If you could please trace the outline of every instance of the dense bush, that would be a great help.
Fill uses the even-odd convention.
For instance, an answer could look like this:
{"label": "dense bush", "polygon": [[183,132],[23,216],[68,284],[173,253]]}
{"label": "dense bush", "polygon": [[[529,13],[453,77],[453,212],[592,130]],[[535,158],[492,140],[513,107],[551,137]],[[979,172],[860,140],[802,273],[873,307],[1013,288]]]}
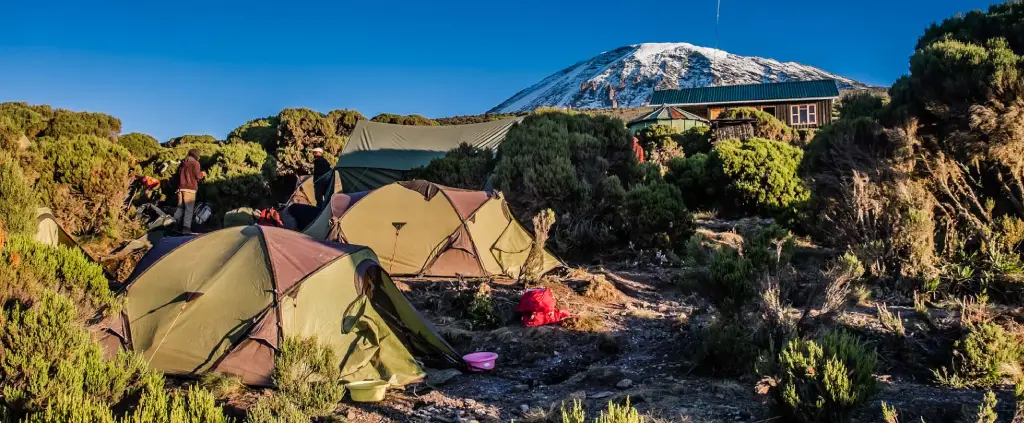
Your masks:
{"label": "dense bush", "polygon": [[677,142],[682,148],[686,156],[691,156],[697,154],[705,154],[710,153],[712,146],[710,140],[711,131],[709,127],[705,126],[696,126],[685,131],[676,138]]}
{"label": "dense bush", "polygon": [[755,137],[787,143],[793,143],[800,140],[796,131],[778,119],[774,115],[752,108],[731,108],[725,110],[719,115],[719,119],[756,119],[755,132]]}
{"label": "dense bush", "polygon": [[621,121],[603,117],[549,112],[530,115],[510,130],[499,150],[499,157],[495,172],[495,186],[504,191],[513,209],[521,221],[526,221],[541,210],[549,208],[555,211],[558,223],[552,236],[553,246],[561,252],[583,253],[598,246],[624,242],[626,234],[622,234],[622,205],[626,195],[626,189],[641,178],[640,169],[632,151],[630,137]]}
{"label": "dense bush", "polygon": [[170,139],[166,142],[165,146],[170,147],[175,147],[187,144],[211,144],[219,142],[213,135],[182,135],[182,136],[174,137]]}
{"label": "dense bush", "polygon": [[878,117],[883,110],[886,103],[887,98],[869,91],[861,91],[842,98],[838,107],[840,119],[855,119],[865,117]]}
{"label": "dense bush", "polygon": [[698,153],[682,158],[676,158],[669,162],[667,171],[665,175],[665,181],[675,185],[680,191],[685,205],[694,210],[706,210],[717,206],[718,193],[717,186],[708,156],[703,153]]}
{"label": "dense bush", "polygon": [[253,119],[238,127],[231,131],[227,137],[227,141],[240,140],[256,143],[267,149],[276,147],[277,141],[278,128],[280,121],[277,116],[269,116],[271,117]]}
{"label": "dense bush", "polygon": [[301,339],[293,338],[286,338],[282,349],[276,360],[273,378],[279,390],[271,396],[263,398],[248,411],[248,421],[261,423],[270,422],[297,422],[330,415],[344,396],[345,390],[341,377],[338,359],[333,349],[320,343],[314,338]]}
{"label": "dense bush", "polygon": [[40,138],[30,152],[35,157],[32,163],[33,169],[38,175],[34,187],[44,204],[49,205],[66,229],[79,236],[101,242],[106,239],[119,240],[132,235],[133,229],[121,210],[136,164],[129,151],[108,139],[90,135],[79,135],[67,138]]}
{"label": "dense bush", "polygon": [[[219,214],[241,206],[266,207],[274,204],[269,184],[275,177],[275,160],[257,144],[253,143],[204,144],[186,144],[164,149],[143,172],[164,180],[162,187],[169,198],[174,198],[175,185],[173,179],[179,162],[184,159],[188,151],[194,148],[200,151],[200,166],[207,172],[207,176],[200,186],[197,196],[197,201],[210,203],[215,214]],[[162,173],[156,171],[163,162],[169,164]]]}
{"label": "dense bush", "polygon": [[661,166],[665,166],[672,159],[684,156],[684,150],[679,142],[682,138],[677,128],[666,125],[651,125],[637,132],[636,135],[638,142],[645,151],[645,161],[656,163]]}
{"label": "dense bush", "polygon": [[137,162],[143,162],[158,154],[162,147],[158,141],[153,137],[149,135],[140,133],[129,133],[118,137],[117,143],[125,148],[132,153]]}
{"label": "dense bush", "polygon": [[437,126],[438,122],[428,118],[416,114],[408,115],[401,115],[386,113],[375,115],[370,121],[376,122],[401,125],[424,126]]}
{"label": "dense bush", "polygon": [[780,410],[790,421],[803,422],[833,422],[845,420],[851,411],[866,400],[878,387],[873,374],[877,364],[876,351],[846,332],[828,332],[819,341],[798,339],[790,341],[778,357],[779,374],[776,379],[777,384],[772,390]]}
{"label": "dense bush", "polygon": [[44,105],[32,105],[22,102],[8,102],[4,103],[0,103],[0,135],[5,135],[11,137],[19,138],[23,136],[28,138],[33,139],[41,135],[44,130],[46,130],[54,114],[54,110],[50,106]]}
{"label": "dense bush", "polygon": [[57,109],[42,135],[57,138],[81,135],[89,135],[114,140],[121,131],[121,121],[114,117],[101,113],[79,112]]}
{"label": "dense bush", "polygon": [[626,212],[629,217],[627,228],[631,241],[638,245],[654,247],[671,250],[680,245],[694,230],[693,217],[688,211],[679,190],[676,186],[661,181],[650,184],[635,185],[627,193],[624,204]]}
{"label": "dense bush", "polygon": [[366,117],[356,110],[342,109],[330,111],[327,115],[328,119],[334,122],[336,134],[340,136],[347,136],[351,134],[359,120],[366,120]]}
{"label": "dense bush", "polygon": [[[308,109],[300,108],[298,109],[285,109],[279,115],[280,122],[277,145],[266,149],[274,155],[277,162],[277,174],[286,176],[311,174],[313,169],[313,160],[312,149],[318,147],[325,149],[325,156],[331,160],[343,149],[346,138],[338,134],[338,129],[334,120],[330,116]],[[334,118],[342,118],[337,113]]]}
{"label": "dense bush", "polygon": [[0,251],[0,262],[10,266],[11,275],[20,282],[0,287],[0,295],[5,297],[36,298],[42,291],[53,290],[73,300],[75,304],[88,310],[104,310],[108,313],[117,312],[120,303],[109,290],[107,280],[102,269],[77,249],[49,246],[38,243],[28,236],[12,235]]}
{"label": "dense bush", "polygon": [[20,166],[16,159],[6,151],[0,150],[0,229],[12,233],[28,233],[35,229],[35,208],[36,198],[27,182]]}
{"label": "dense bush", "polygon": [[1020,376],[1024,350],[1021,346],[1019,337],[1007,331],[997,324],[989,322],[967,326],[962,338],[956,342],[952,360],[952,367],[935,372],[936,377],[942,384],[956,388],[974,388],[998,386],[1007,378]]}
{"label": "dense bush", "polygon": [[801,150],[781,142],[754,138],[743,141],[735,140],[722,141],[716,144],[711,156],[716,177],[724,187],[725,197],[730,200],[722,205],[734,211],[782,216],[794,213],[809,197],[809,193],[797,173],[803,154]]}
{"label": "dense bush", "polygon": [[491,171],[494,167],[496,162],[493,152],[488,149],[479,149],[463,143],[455,149],[446,152],[444,157],[434,159],[424,167],[410,170],[410,177],[416,179],[422,179],[451,187],[478,190],[483,188]]}
{"label": "dense bush", "polygon": [[512,118],[525,115],[527,113],[516,113],[502,114],[465,115],[433,119],[441,126],[452,125],[461,125],[487,122]]}

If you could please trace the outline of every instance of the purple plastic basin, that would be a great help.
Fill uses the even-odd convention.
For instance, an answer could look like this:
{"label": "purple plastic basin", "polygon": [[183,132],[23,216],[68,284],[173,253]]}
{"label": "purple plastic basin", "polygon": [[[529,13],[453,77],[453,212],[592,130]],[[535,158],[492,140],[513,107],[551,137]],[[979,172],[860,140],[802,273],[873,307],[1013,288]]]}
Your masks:
{"label": "purple plastic basin", "polygon": [[467,363],[470,370],[475,372],[493,370],[495,366],[495,362],[498,357],[498,354],[491,352],[476,352],[463,356],[463,358]]}

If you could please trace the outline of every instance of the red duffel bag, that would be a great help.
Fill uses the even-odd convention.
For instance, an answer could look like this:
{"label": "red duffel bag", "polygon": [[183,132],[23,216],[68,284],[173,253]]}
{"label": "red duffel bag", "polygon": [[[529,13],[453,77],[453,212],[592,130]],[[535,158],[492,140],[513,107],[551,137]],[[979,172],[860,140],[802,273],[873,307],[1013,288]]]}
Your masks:
{"label": "red duffel bag", "polygon": [[528,290],[524,293],[516,310],[522,314],[522,322],[525,327],[533,327],[557,323],[566,318],[572,316],[569,312],[557,309],[556,305],[556,301],[551,291],[546,288]]}

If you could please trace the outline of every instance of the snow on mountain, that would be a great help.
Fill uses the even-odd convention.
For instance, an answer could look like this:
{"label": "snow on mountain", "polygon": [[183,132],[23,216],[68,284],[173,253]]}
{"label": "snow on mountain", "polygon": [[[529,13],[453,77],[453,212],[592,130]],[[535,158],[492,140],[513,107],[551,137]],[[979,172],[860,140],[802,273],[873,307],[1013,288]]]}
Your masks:
{"label": "snow on mountain", "polygon": [[718,85],[729,85],[825,79],[836,79],[841,89],[868,87],[868,85],[809,66],[793,62],[781,62],[772,59],[736,55],[720,50],[683,43],[645,43],[622,47],[580,62],[560,71],[521,91],[492,109],[487,113],[503,113],[529,111],[541,106],[568,107],[578,109],[620,107],[638,107],[647,104],[654,89],[685,88],[711,86],[716,76],[722,79]]}

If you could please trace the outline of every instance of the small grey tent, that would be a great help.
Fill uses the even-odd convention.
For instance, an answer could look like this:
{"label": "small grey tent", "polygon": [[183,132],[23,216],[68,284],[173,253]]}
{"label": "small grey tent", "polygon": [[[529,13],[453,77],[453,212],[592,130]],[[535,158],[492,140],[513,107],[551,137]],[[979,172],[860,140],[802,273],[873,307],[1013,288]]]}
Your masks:
{"label": "small grey tent", "polygon": [[426,165],[434,158],[443,157],[446,152],[456,148],[463,143],[482,149],[496,150],[512,126],[522,118],[512,118],[475,124],[444,126],[413,126],[389,124],[367,121],[359,121],[348,140],[335,166],[340,176],[343,192],[348,193],[373,190],[394,182],[404,180],[409,170]]}

